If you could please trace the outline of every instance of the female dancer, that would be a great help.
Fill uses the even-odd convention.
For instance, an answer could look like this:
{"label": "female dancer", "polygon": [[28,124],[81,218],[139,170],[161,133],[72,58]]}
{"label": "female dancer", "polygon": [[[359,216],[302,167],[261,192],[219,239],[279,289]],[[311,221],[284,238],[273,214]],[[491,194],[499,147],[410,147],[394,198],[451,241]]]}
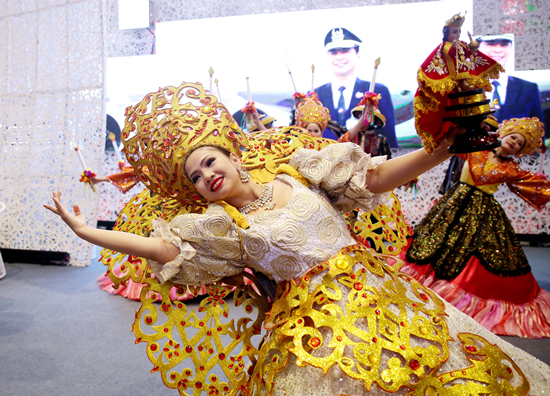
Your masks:
{"label": "female dancer", "polygon": [[[61,217],[76,234],[87,241],[140,257],[147,257],[158,279],[149,279],[151,291],[164,295],[160,306],[144,297],[133,328],[138,342],[148,342],[147,354],[167,386],[186,392],[217,394],[291,395],[388,394],[401,389],[427,396],[441,391],[474,394],[526,394],[530,388],[537,395],[547,388],[550,368],[501,340],[452,307],[447,307],[434,293],[387,264],[386,257],[355,243],[340,212],[357,207],[369,212],[387,197],[387,192],[450,157],[445,149],[436,149],[431,156],[423,149],[387,162],[369,156],[353,143],[329,145],[320,151],[300,149],[294,153],[288,165],[279,166],[275,180],[260,186],[243,171],[241,160],[247,159],[248,140],[222,105],[199,85],[184,83],[178,87],[167,87],[146,96],[138,105],[127,109],[127,121],[123,134],[127,158],[148,188],[187,204],[208,204],[204,214],[186,214],[175,217],[169,224],[160,218],[153,221],[154,230],[149,238],[94,229],[86,226],[77,206],[73,217],[61,204],[59,192],[54,193],[54,206],[45,206]],[[247,265],[277,281],[277,292],[266,318],[262,301],[237,293],[235,299],[244,305],[243,318],[229,322],[224,289],[215,282],[197,312],[190,312],[182,302],[171,303],[167,293],[173,284],[200,285],[238,276]],[[260,344],[254,341],[262,323],[267,331]],[[191,362],[194,367],[179,369],[179,365]],[[257,311],[256,321],[247,317]],[[232,339],[224,344],[222,335]],[[448,138],[461,131],[457,127]]]}
{"label": "female dancer", "polygon": [[537,209],[542,208],[550,199],[550,182],[520,168],[512,158],[531,154],[538,149],[544,135],[543,125],[537,118],[524,118],[505,121],[500,125],[499,131],[503,145],[495,150],[461,155],[465,161],[460,180],[440,199],[416,228],[408,251],[402,253],[400,257],[409,262],[401,270],[433,290],[450,303],[473,318],[495,334],[510,335],[533,338],[550,337],[550,294],[538,286],[511,224],[502,208],[493,196],[500,184],[506,183],[511,190]]}

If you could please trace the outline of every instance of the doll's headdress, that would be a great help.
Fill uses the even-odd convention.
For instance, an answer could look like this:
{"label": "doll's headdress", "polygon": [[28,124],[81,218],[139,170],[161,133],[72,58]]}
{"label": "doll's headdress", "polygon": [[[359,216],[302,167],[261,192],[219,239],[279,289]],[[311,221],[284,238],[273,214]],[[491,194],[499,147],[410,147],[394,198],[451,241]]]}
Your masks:
{"label": "doll's headdress", "polygon": [[544,129],[544,125],[537,117],[526,117],[524,118],[517,118],[506,120],[501,123],[498,131],[501,138],[514,133],[518,133],[524,136],[525,139],[525,143],[523,147],[518,153],[514,154],[516,157],[520,157],[532,154],[543,145]]}
{"label": "doll's headdress", "polygon": [[446,21],[445,26],[456,28],[461,28],[465,20],[465,15],[463,16],[460,15],[460,13],[454,15],[449,19]]}
{"label": "doll's headdress", "polygon": [[296,113],[296,125],[302,128],[306,128],[309,123],[317,123],[320,127],[322,132],[326,128],[331,118],[329,110],[320,102],[316,93],[310,93],[298,106]]}
{"label": "doll's headdress", "polygon": [[[375,119],[380,120],[381,124],[382,125],[377,128],[383,128],[386,124],[386,117],[376,108],[375,107],[373,112]],[[357,106],[351,110],[352,115],[357,119],[359,119],[360,118],[364,108],[364,105],[359,105]]]}
{"label": "doll's headdress", "polygon": [[176,199],[180,202],[202,205],[208,203],[197,191],[185,172],[184,166],[187,158],[195,149],[205,146],[217,147],[240,156],[240,150],[248,145],[248,140],[224,105],[218,102],[216,97],[207,93],[200,83],[184,83],[177,87],[167,86],[145,96],[141,102],[126,109],[126,120],[121,136],[125,149],[126,156],[141,181],[151,190],[163,197]]}

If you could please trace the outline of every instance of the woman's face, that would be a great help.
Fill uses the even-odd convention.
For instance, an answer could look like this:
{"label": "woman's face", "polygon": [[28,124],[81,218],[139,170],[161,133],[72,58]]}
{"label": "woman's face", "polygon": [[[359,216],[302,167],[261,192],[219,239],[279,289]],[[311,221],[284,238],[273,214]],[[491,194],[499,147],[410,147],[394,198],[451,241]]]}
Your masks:
{"label": "woman's face", "polygon": [[236,194],[237,187],[242,184],[238,171],[241,167],[240,159],[234,154],[229,155],[220,149],[213,147],[201,147],[190,154],[185,165],[185,171],[199,193],[201,195],[210,202],[214,202],[227,199]]}
{"label": "woman's face", "polygon": [[322,137],[322,134],[323,132],[320,127],[317,123],[309,123],[306,128],[310,133],[316,137]]}
{"label": "woman's face", "polygon": [[525,138],[522,134],[516,133],[508,135],[502,139],[501,146],[501,152],[505,152],[509,155],[513,155],[517,153],[524,147],[525,143]]}
{"label": "woman's face", "polygon": [[452,42],[460,39],[461,32],[461,28],[451,27],[450,27],[447,39],[448,42]]}

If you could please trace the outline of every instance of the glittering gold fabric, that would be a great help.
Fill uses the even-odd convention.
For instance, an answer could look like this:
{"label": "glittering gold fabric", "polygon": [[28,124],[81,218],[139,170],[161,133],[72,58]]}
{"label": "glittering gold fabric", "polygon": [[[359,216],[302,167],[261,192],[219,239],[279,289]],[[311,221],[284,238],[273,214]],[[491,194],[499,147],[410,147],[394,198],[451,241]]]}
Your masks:
{"label": "glittering gold fabric", "polygon": [[476,255],[484,267],[492,273],[503,276],[515,276],[529,273],[531,270],[524,253],[516,237],[513,229],[504,211],[493,196],[465,183],[460,182],[456,184],[439,200],[416,228],[411,245],[407,253],[407,261],[419,264],[430,264],[439,279],[453,279],[461,272],[472,255]]}
{"label": "glittering gold fabric", "polygon": [[[387,264],[384,258],[358,245],[344,248],[334,257],[322,263],[298,280],[278,284],[276,300],[267,315],[265,326],[269,331],[260,350],[247,393],[253,395],[275,395],[280,372],[308,366],[321,370],[329,382],[331,377],[326,374],[334,367],[339,368],[343,375],[364,383],[363,393],[370,390],[375,384],[384,391],[395,392],[402,388],[410,390],[410,395],[430,395],[445,390],[449,395],[525,394],[529,388],[529,383],[517,365],[497,347],[477,335],[464,333],[458,335],[462,345],[462,353],[467,355],[472,365],[445,373],[438,372],[441,364],[449,359],[457,359],[450,352],[447,343],[451,339],[445,318],[445,304],[431,291]],[[514,376],[514,369],[521,381],[513,387],[508,381]],[[373,286],[372,277],[383,279],[381,287]]]}

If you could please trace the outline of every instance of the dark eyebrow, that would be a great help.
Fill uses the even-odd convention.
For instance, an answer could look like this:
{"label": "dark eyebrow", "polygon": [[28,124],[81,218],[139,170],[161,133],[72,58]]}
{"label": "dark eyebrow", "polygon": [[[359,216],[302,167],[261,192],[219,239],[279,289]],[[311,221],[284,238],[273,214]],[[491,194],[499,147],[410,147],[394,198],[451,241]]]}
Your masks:
{"label": "dark eyebrow", "polygon": [[[204,166],[204,163],[209,156],[208,155],[204,157],[203,158],[200,163],[200,166]],[[194,172],[193,171],[189,177],[192,180],[194,176],[197,171],[196,169]]]}

